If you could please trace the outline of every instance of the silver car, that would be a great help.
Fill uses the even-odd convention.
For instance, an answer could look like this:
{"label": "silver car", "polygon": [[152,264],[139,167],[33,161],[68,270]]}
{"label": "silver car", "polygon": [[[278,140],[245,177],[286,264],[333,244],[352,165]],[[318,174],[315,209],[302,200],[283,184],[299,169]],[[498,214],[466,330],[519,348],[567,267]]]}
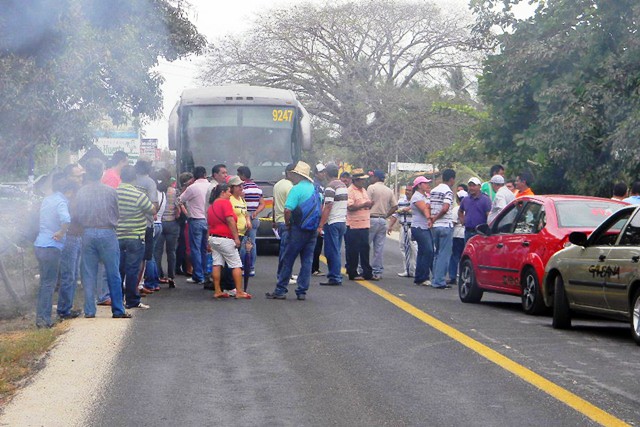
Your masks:
{"label": "silver car", "polygon": [[573,245],[558,252],[551,257],[546,267],[544,276],[545,290],[544,298],[547,305],[553,307],[553,327],[559,329],[570,328],[572,312],[588,313],[617,320],[630,322],[632,335],[636,343],[640,345],[640,206],[627,206],[616,212],[607,219],[588,237],[584,233],[576,232],[570,234],[569,240]]}

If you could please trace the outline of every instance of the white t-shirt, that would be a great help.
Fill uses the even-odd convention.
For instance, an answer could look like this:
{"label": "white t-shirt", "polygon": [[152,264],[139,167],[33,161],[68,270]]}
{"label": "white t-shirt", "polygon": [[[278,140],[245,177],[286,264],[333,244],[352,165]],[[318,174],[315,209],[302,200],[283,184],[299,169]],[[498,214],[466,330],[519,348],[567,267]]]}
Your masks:
{"label": "white t-shirt", "polygon": [[499,213],[505,207],[512,201],[515,199],[514,194],[505,186],[501,186],[498,190],[492,203],[492,207],[488,217],[487,223],[490,223]]}

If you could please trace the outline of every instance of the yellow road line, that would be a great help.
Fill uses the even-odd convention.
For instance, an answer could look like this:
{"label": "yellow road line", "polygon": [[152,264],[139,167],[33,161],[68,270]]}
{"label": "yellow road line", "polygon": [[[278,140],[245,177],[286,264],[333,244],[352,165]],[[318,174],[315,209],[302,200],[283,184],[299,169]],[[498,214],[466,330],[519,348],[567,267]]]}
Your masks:
{"label": "yellow road line", "polygon": [[[564,388],[556,384],[485,345],[430,315],[383,289],[365,280],[355,282],[381,297],[394,305],[475,352],[490,361],[513,374],[589,418],[604,426],[629,426],[629,424],[601,409]],[[322,260],[326,263],[326,258]]]}

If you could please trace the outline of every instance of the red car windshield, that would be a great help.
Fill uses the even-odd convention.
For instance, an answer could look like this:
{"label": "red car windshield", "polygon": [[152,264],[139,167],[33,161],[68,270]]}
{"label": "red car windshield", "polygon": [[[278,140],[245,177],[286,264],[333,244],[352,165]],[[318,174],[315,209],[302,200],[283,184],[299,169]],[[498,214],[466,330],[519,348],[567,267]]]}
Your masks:
{"label": "red car windshield", "polygon": [[619,203],[603,201],[567,200],[565,201],[558,201],[554,202],[558,219],[558,226],[562,228],[595,228],[613,213],[625,206]]}

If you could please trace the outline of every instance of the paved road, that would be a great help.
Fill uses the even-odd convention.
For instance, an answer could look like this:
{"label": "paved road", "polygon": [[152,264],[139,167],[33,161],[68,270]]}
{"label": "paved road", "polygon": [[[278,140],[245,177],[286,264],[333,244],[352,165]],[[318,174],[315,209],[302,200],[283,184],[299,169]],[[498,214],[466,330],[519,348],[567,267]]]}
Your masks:
{"label": "paved road", "polygon": [[[384,280],[368,288],[350,281],[340,288],[316,286],[320,279],[314,277],[306,302],[264,300],[263,293],[273,289],[276,257],[260,256],[250,287],[254,301],[212,300],[211,293],[180,281],[176,290],[165,290],[146,299],[153,309],[136,316],[129,342],[119,357],[117,373],[95,405],[90,424],[99,426],[220,425],[348,426],[407,425],[438,426],[578,426],[598,425],[590,417],[602,416],[603,425],[622,420],[634,425],[640,422],[640,407],[636,404],[640,391],[640,351],[631,340],[626,325],[589,320],[577,321],[572,331],[554,331],[549,316],[534,317],[523,315],[515,298],[486,294],[481,305],[460,304],[456,291],[415,287],[410,280],[396,277],[400,260],[396,242],[389,239],[386,254],[387,271]],[[492,349],[509,359],[496,364],[485,357]],[[534,386],[537,374],[552,382]],[[446,325],[429,326],[429,315]],[[503,368],[512,361],[516,375]],[[469,338],[470,348],[458,342]]]}

